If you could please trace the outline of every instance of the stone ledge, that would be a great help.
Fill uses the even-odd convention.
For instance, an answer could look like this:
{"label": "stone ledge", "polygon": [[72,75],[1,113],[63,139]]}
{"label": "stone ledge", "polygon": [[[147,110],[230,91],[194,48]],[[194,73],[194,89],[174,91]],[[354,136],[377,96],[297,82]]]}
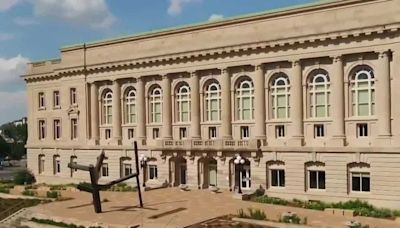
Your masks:
{"label": "stone ledge", "polygon": [[294,224],[280,223],[269,221],[258,220],[241,218],[232,218],[233,221],[241,222],[256,225],[271,227],[282,228],[311,228],[311,226]]}

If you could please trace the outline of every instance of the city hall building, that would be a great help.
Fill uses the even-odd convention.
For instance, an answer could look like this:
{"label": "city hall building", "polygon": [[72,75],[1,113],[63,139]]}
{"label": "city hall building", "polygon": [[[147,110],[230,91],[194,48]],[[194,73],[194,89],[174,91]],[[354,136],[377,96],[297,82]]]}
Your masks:
{"label": "city hall building", "polygon": [[[27,145],[28,165],[40,182],[55,183],[79,182],[90,179],[88,173],[67,168],[67,163],[94,164],[98,155],[104,150],[107,158],[102,168],[102,181],[117,179],[134,171],[133,142],[138,142],[140,152],[145,160],[142,177],[148,187],[188,185],[191,189],[206,189],[212,186],[232,191],[239,188],[248,193],[262,186],[269,196],[309,200],[340,201],[359,198],[384,207],[400,208],[400,106],[397,102],[400,96],[400,0],[340,0],[336,1],[323,1],[312,4],[264,12],[212,22],[63,47],[59,59],[29,63],[28,73],[23,77],[27,84],[29,137]],[[238,166],[235,161],[238,155],[242,161]]]}

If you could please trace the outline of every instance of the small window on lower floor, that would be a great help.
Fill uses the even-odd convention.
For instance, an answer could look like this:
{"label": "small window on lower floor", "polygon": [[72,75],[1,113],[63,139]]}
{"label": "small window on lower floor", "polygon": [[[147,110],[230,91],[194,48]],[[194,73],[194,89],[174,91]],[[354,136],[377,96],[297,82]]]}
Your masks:
{"label": "small window on lower floor", "polygon": [[285,126],[283,125],[277,125],[276,124],[275,129],[276,138],[284,138],[285,136]]}
{"label": "small window on lower floor", "polygon": [[250,138],[250,136],[249,127],[247,126],[242,126],[240,127],[241,131],[241,139],[242,139],[246,140]]}
{"label": "small window on lower floor", "polygon": [[314,138],[320,138],[325,137],[325,132],[324,125],[322,124],[315,124],[314,127]]}
{"label": "small window on lower floor", "polygon": [[325,189],[325,171],[310,170],[308,171],[309,181],[309,189]]}
{"label": "small window on lower floor", "polygon": [[351,175],[351,186],[352,186],[351,190],[354,192],[370,192],[370,173],[358,172],[352,172]]}
{"label": "small window on lower floor", "polygon": [[152,132],[153,134],[153,139],[158,139],[159,137],[159,128],[153,128]]}
{"label": "small window on lower floor", "polygon": [[209,127],[209,139],[216,139],[217,137],[217,131],[216,127]]}
{"label": "small window on lower floor", "polygon": [[179,135],[180,139],[186,139],[187,137],[187,128],[179,128]]}
{"label": "small window on lower floor", "polygon": [[124,176],[127,176],[132,174],[132,165],[127,163],[123,163],[123,166]]}
{"label": "small window on lower floor", "polygon": [[283,169],[271,169],[270,171],[271,181],[270,185],[274,187],[285,187],[285,170]]}
{"label": "small window on lower floor", "polygon": [[134,130],[135,129],[131,128],[129,129],[128,130],[128,139],[133,139],[134,137]]}
{"label": "small window on lower floor", "polygon": [[361,123],[357,124],[357,137],[368,137],[368,124],[366,123]]}
{"label": "small window on lower floor", "polygon": [[103,163],[101,171],[101,176],[106,177],[110,176],[109,175],[109,168],[107,163]]}
{"label": "small window on lower floor", "polygon": [[157,166],[155,165],[151,165],[147,166],[149,167],[149,180],[156,180],[158,177],[158,173]]}
{"label": "small window on lower floor", "polygon": [[105,132],[105,139],[110,139],[111,137],[111,129],[106,129]]}

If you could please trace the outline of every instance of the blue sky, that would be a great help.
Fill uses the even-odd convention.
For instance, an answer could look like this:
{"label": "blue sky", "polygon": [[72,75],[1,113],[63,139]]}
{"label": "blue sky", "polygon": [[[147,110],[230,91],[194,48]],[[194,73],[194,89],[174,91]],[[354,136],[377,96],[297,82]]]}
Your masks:
{"label": "blue sky", "polygon": [[26,99],[24,82],[18,76],[25,72],[26,62],[59,57],[59,48],[66,45],[130,34],[162,28],[212,20],[283,7],[313,2],[317,0],[0,0],[0,124],[20,118],[26,115]]}

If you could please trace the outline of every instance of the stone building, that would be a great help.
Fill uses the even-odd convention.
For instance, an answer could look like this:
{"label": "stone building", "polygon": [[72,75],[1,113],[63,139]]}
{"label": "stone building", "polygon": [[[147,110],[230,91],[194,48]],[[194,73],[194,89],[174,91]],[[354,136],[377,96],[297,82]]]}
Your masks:
{"label": "stone building", "polygon": [[[170,186],[185,184],[192,188],[207,188],[211,186],[232,190],[240,185],[244,191],[252,191],[262,186],[270,196],[311,200],[335,201],[359,198],[381,206],[396,208],[400,206],[400,105],[396,105],[396,98],[400,95],[400,62],[400,0],[343,0],[320,2],[308,5],[264,12],[212,22],[63,47],[59,59],[30,63],[28,72],[23,77],[27,84],[29,137],[27,145],[29,167],[42,183],[77,182],[88,179],[88,173],[67,169],[67,163],[93,164],[101,151],[105,151],[107,158],[102,169],[102,180],[115,179],[133,171],[133,141],[138,141],[141,154],[147,158],[143,176],[148,186],[159,186],[166,183]],[[244,161],[239,173],[234,161],[239,154]]]}

